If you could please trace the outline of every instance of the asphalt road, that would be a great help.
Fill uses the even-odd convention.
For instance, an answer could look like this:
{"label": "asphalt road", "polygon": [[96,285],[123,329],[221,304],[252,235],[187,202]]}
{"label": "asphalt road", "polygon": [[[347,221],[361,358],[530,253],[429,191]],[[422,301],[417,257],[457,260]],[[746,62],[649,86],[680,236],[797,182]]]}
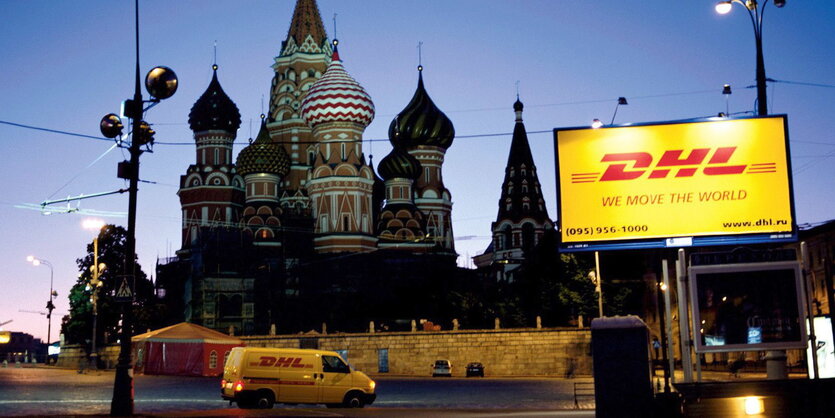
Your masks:
{"label": "asphalt road", "polygon": [[[219,378],[211,378],[138,375],[135,379],[135,413],[144,415],[203,416],[249,415],[260,416],[274,415],[293,416],[475,416],[593,416],[593,401],[581,401],[582,411],[574,410],[573,383],[579,381],[590,382],[592,379],[458,378],[408,378],[377,376],[377,402],[361,410],[326,409],[322,406],[290,406],[278,405],[272,410],[241,410],[219,398]],[[33,368],[0,368],[0,416],[38,415],[92,415],[109,413],[114,375],[112,371],[91,372],[80,374],[73,370],[42,367]]]}

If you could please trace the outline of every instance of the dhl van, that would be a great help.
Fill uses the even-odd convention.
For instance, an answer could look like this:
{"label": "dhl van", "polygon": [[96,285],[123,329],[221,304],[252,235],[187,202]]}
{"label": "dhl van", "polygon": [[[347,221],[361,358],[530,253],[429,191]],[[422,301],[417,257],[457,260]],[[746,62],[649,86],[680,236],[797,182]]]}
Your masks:
{"label": "dhl van", "polygon": [[247,347],[235,347],[231,351],[225,364],[221,390],[222,398],[236,403],[241,408],[272,408],[275,403],[304,404],[324,404],[330,407],[345,407],[360,408],[376,399],[375,382],[362,372],[353,370],[336,352],[307,349],[290,349]]}

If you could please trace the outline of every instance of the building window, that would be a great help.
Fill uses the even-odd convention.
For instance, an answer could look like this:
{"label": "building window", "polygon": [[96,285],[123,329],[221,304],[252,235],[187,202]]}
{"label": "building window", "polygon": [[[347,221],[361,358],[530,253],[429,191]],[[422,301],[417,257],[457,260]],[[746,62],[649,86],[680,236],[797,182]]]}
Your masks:
{"label": "building window", "polygon": [[529,223],[525,223],[522,228],[522,246],[523,250],[528,251],[534,247],[535,243],[535,235],[534,226]]}
{"label": "building window", "polygon": [[346,232],[350,230],[350,216],[347,214],[343,214],[342,219],[342,227],[343,231],[347,231]]}
{"label": "building window", "polygon": [[387,347],[382,349],[378,349],[378,373],[388,373],[389,371],[388,351]]}
{"label": "building window", "polygon": [[218,356],[216,351],[212,350],[210,353],[209,360],[209,368],[214,370],[217,366],[217,362]]}
{"label": "building window", "polygon": [[321,215],[319,221],[319,227],[320,233],[327,233],[328,231],[327,219],[327,215]]}

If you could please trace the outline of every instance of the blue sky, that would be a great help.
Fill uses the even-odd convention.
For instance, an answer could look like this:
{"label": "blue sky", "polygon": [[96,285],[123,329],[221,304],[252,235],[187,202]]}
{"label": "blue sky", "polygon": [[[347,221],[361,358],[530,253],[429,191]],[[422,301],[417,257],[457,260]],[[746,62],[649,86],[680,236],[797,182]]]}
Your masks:
{"label": "blue sky", "polygon": [[[663,121],[711,116],[726,110],[722,84],[732,84],[728,105],[731,113],[754,110],[754,40],[750,21],[742,6],[723,16],[715,14],[712,1],[458,1],[318,1],[329,38],[333,37],[332,17],[336,12],[340,54],[349,73],[364,86],[376,104],[377,116],[365,133],[364,150],[378,161],[391,150],[385,137],[389,122],[409,101],[417,84],[418,42],[423,42],[424,79],[428,93],[453,122],[458,136],[447,154],[443,173],[454,202],[453,221],[461,265],[486,247],[494,219],[514,121],[516,81],[525,107],[524,118],[550,216],[557,217],[552,128],[585,125],[595,118],[610,122],[619,95],[630,102],[618,110],[616,123]],[[289,0],[141,1],[141,75],[157,64],[175,69],[181,82],[177,94],[151,110],[146,117],[157,131],[154,153],[142,155],[141,178],[157,183],[140,185],[136,244],[143,269],[151,275],[157,258],[171,256],[180,246],[180,208],[176,194],[179,177],[194,160],[194,145],[187,123],[189,109],[210,82],[215,40],[220,83],[241,110],[243,122],[235,148],[235,155],[257,131],[258,117],[268,99],[273,60],[287,34],[294,2]],[[70,2],[0,0],[0,121],[98,136],[98,121],[105,113],[118,112],[120,102],[132,95],[134,71],[133,2],[92,1]],[[49,287],[49,268],[28,265],[26,256],[32,254],[53,263],[57,297],[52,339],[68,307],[66,296],[78,274],[74,259],[81,257],[94,234],[81,228],[82,214],[44,214],[20,206],[73,195],[112,191],[126,186],[116,175],[116,164],[128,155],[107,141],[36,131],[0,123],[0,175],[4,178],[0,208],[2,218],[0,322],[15,320],[4,328],[46,338],[46,318],[19,310],[43,311]],[[769,111],[788,114],[798,224],[834,219],[835,159],[835,88],[777,82],[769,86]],[[764,48],[767,75],[774,80],[835,85],[835,60],[830,41],[835,38],[835,3],[790,1],[780,10],[769,4],[765,15]],[[127,194],[82,200],[80,209],[126,213]],[[123,216],[104,219],[125,225]]]}

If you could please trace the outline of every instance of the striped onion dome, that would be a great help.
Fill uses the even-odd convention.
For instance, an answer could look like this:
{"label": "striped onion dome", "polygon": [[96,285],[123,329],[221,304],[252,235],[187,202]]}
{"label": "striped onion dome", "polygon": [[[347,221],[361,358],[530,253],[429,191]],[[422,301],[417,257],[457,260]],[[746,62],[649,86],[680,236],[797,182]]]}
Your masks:
{"label": "striped onion dome", "polygon": [[368,127],[374,117],[375,112],[373,102],[362,86],[345,71],[335,45],[332,60],[327,69],[320,79],[315,82],[308,92],[302,104],[302,116],[308,125],[312,127],[324,122],[354,122]]}
{"label": "striped onion dome", "polygon": [[399,147],[395,147],[390,154],[381,160],[378,167],[378,171],[381,177],[385,180],[396,178],[405,178],[415,180],[422,174],[422,167],[419,161],[407,152]]}
{"label": "striped onion dome", "polygon": [[261,128],[255,140],[243,149],[242,149],[237,158],[236,165],[238,173],[242,176],[255,173],[261,173],[274,174],[280,176],[284,176],[289,171],[290,165],[290,159],[286,151],[283,146],[271,140],[267,128],[265,120],[262,118]]}
{"label": "striped onion dome", "polygon": [[404,110],[399,113],[391,123],[389,129],[390,142],[395,146],[410,148],[421,145],[440,147],[446,149],[452,144],[455,133],[451,120],[437,107],[429,96],[425,89],[422,77],[422,67],[419,67],[419,77],[417,90],[409,103]]}

